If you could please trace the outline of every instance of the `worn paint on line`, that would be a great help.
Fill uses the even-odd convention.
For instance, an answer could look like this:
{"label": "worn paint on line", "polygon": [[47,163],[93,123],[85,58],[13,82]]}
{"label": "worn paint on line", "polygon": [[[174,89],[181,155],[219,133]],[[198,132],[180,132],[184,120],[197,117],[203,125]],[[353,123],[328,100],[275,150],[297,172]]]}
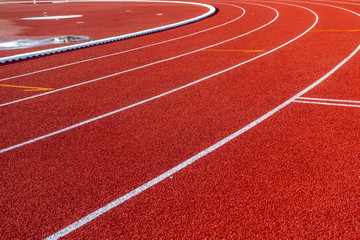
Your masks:
{"label": "worn paint on line", "polygon": [[21,86],[11,85],[0,84],[1,87],[7,87],[16,88],[20,88],[25,89],[22,91],[48,91],[53,90],[53,88],[49,88],[37,87]]}
{"label": "worn paint on line", "polygon": [[257,52],[263,52],[266,50],[229,50],[213,49],[204,49],[206,50],[201,50],[204,51],[220,52],[242,52],[246,53]]}

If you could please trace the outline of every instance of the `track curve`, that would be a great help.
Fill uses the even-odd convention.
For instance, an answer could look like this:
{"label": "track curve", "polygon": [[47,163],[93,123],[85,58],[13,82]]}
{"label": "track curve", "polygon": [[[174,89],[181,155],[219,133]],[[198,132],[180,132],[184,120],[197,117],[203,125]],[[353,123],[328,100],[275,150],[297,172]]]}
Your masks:
{"label": "track curve", "polygon": [[[2,84],[60,88],[65,85],[110,76],[103,80],[1,107],[2,117],[1,145],[3,193],[2,202],[4,209],[2,227],[9,238],[134,238],[165,237],[208,238],[254,238],[258,236],[276,238],[323,238],[356,236],[357,220],[358,179],[360,167],[356,160],[358,123],[356,110],[333,105],[331,109],[310,102],[322,103],[342,99],[356,102],[357,87],[351,92],[345,86],[356,86],[359,62],[359,33],[351,30],[359,29],[360,23],[356,5],[317,1],[256,1],[234,2],[209,2],[220,10],[214,17],[165,32],[124,41],[125,45],[117,43],[63,54],[58,64],[53,57],[34,59],[16,66],[5,65]],[[4,102],[37,94],[2,89]],[[110,75],[131,68],[135,70],[118,75]],[[75,126],[50,136],[45,134]],[[144,68],[136,68],[153,62],[160,62]],[[88,53],[97,60],[86,61]],[[85,61],[73,64],[79,56]],[[180,56],[169,61],[159,61]],[[347,127],[340,127],[346,121]]]}

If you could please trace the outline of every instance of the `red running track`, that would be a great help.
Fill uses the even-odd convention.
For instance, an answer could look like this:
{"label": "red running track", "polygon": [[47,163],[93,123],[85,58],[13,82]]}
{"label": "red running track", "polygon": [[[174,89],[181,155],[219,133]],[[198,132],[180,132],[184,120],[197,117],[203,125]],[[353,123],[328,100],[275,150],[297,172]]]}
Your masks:
{"label": "red running track", "polygon": [[[1,148],[2,190],[1,227],[6,238],[44,238],[64,229],[59,235],[72,239],[167,238],[359,238],[359,134],[358,107],[359,49],[360,9],[358,5],[344,3],[316,2],[255,2],[209,3],[220,10],[215,16],[196,23],[167,31],[115,43],[1,66],[2,79],[22,74],[27,75],[0,81],[2,85],[48,87],[57,90],[69,86],[74,87],[38,96],[39,92],[24,92],[10,88],[1,87],[2,115]],[[32,74],[29,73],[47,68],[135,48],[191,34],[209,28],[213,29],[180,39],[120,54]],[[124,201],[121,197],[152,180],[157,183]],[[184,168],[173,168],[189,159],[197,160]],[[78,86],[74,85],[94,79],[97,81]],[[164,180],[158,177],[170,169]],[[333,99],[348,101],[341,105]],[[101,216],[96,217],[97,210],[102,208]],[[109,202],[115,204],[116,208],[108,207]],[[77,229],[70,232],[69,225]],[[87,223],[85,216],[93,220]],[[103,115],[118,110],[115,114]],[[188,85],[200,79],[197,84]]]}

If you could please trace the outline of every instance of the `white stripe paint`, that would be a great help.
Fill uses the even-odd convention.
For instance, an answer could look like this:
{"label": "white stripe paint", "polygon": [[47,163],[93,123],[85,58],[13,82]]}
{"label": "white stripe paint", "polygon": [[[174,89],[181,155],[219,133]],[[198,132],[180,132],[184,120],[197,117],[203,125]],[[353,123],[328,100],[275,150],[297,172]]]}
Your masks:
{"label": "white stripe paint", "polygon": [[300,101],[299,100],[295,100],[294,102],[301,103],[311,104],[322,105],[334,106],[349,107],[358,107],[359,109],[360,105],[346,104],[336,103],[324,102],[308,101],[304,100]]}
{"label": "white stripe paint", "polygon": [[83,15],[60,15],[56,16],[43,16],[33,17],[29,17],[21,18],[21,20],[44,20],[55,19],[59,19],[76,18],[83,17]]}
{"label": "white stripe paint", "polygon": [[346,100],[332,99],[316,98],[303,97],[299,97],[298,100],[306,100],[317,101],[334,102],[352,103],[356,103],[360,104],[360,101],[350,100]]}

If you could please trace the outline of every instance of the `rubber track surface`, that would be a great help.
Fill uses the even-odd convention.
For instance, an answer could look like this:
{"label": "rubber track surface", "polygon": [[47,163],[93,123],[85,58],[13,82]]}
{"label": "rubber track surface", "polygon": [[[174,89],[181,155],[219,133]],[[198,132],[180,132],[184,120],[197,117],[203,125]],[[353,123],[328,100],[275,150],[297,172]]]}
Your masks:
{"label": "rubber track surface", "polygon": [[[227,2],[205,2],[219,9],[217,14],[199,22],[171,30],[114,43],[1,66],[1,79],[23,74],[28,75],[0,81],[4,85],[28,86],[58,89],[95,79],[97,81],[0,107],[1,117],[0,146],[4,149],[51,133],[175,89],[266,53],[288,42],[292,42],[270,53],[233,69],[177,91],[61,133],[1,153],[1,226],[3,239],[33,239],[46,238],[171,169],[254,121],[291,98],[328,73],[353,52],[360,44],[360,31],[344,31],[360,29],[359,5],[327,1],[267,1]],[[70,239],[190,238],[302,239],[333,238],[351,239],[360,237],[359,208],[360,187],[359,143],[360,107],[306,103],[304,99],[330,99],[359,101],[360,58],[358,52],[338,70],[313,89],[231,141],[157,184],[66,235]],[[124,53],[33,74],[31,72],[173,39],[230,22],[226,25],[176,40]],[[18,88],[0,87],[2,104],[36,95],[40,92],[25,92]],[[214,44],[251,32],[251,33],[219,45]]]}

